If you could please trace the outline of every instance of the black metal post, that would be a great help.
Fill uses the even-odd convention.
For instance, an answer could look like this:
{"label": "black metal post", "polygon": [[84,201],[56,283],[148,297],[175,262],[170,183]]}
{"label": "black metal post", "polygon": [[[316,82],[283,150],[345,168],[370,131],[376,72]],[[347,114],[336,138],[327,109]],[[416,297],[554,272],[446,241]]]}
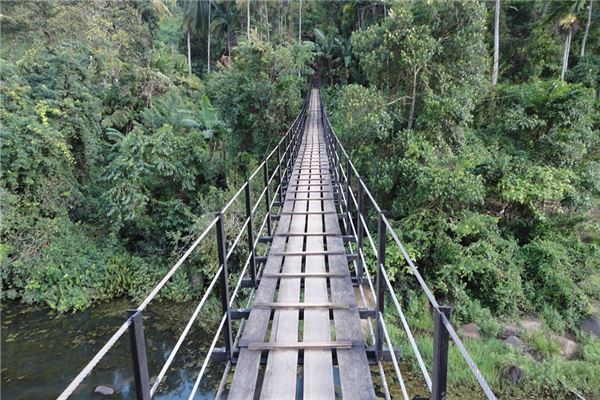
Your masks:
{"label": "black metal post", "polygon": [[250,255],[250,265],[249,263],[251,279],[254,287],[257,287],[257,276],[255,254],[254,240],[253,223],[252,209],[251,200],[251,194],[250,181],[246,178],[245,196],[245,200],[246,216],[248,220],[247,233],[248,246]]}
{"label": "black metal post", "polygon": [[448,356],[449,340],[449,334],[444,324],[440,313],[443,313],[449,320],[451,312],[451,307],[443,306],[439,306],[439,312],[434,309],[434,327],[432,371],[432,400],[446,400],[447,374]]}
{"label": "black metal post", "polygon": [[345,212],[345,216],[347,233],[349,236],[352,232],[351,227],[350,221],[351,223],[351,213],[350,209],[351,203],[351,199],[350,195],[351,191],[351,180],[352,174],[350,168],[350,160],[348,156],[346,162],[346,191]]}
{"label": "black metal post", "polygon": [[233,346],[231,322],[231,313],[229,304],[230,300],[228,275],[226,242],[223,219],[223,214],[219,211],[217,214],[218,219],[216,225],[216,231],[219,265],[222,266],[222,272],[220,276],[221,290],[221,300],[223,313],[227,314],[223,332],[227,356],[231,359],[233,355]]}
{"label": "black metal post", "polygon": [[267,232],[268,236],[272,236],[272,227],[271,214],[270,203],[269,182],[268,159],[265,160],[263,167],[263,172],[265,192],[265,201],[267,216]]}
{"label": "black metal post", "polygon": [[134,378],[137,400],[148,400],[151,398],[149,380],[147,358],[142,318],[142,312],[135,309],[131,309],[127,311],[127,317],[132,319],[129,329]]}
{"label": "black metal post", "polygon": [[[284,176],[284,180],[286,188],[286,192],[287,192],[287,188],[289,172],[289,164],[288,160],[289,152],[290,151],[288,147],[289,145],[289,138],[290,134],[291,133],[287,133],[285,137],[284,144],[285,144],[284,151],[284,161],[286,168],[285,174]],[[294,129],[292,128],[290,131],[290,132]]]}
{"label": "black metal post", "polygon": [[358,276],[357,276],[359,284],[362,284],[363,272],[363,260],[361,256],[363,249],[363,245],[364,227],[362,222],[362,218],[364,205],[364,193],[363,182],[361,178],[359,177],[357,196],[357,215],[356,219],[357,241],[357,253],[358,257],[357,264],[357,270]]}
{"label": "black metal post", "polygon": [[282,167],[280,149],[279,144],[277,147],[277,154],[278,176],[278,200],[281,208],[283,205],[283,194],[282,192],[283,188],[282,175],[281,173]]}
{"label": "black metal post", "polygon": [[378,314],[377,322],[376,349],[379,359],[382,359],[383,353],[383,329],[382,325],[383,321],[380,320],[380,316],[384,314],[384,303],[385,285],[382,268],[385,264],[386,238],[386,226],[383,220],[383,211],[380,211],[378,215],[378,233],[377,256],[377,276],[376,280],[377,300],[376,298]]}

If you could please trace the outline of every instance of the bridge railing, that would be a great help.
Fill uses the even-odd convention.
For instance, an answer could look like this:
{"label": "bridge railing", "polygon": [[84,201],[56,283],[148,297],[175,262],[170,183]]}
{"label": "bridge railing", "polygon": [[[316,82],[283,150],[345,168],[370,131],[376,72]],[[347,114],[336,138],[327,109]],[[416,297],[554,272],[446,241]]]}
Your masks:
{"label": "bridge railing", "polygon": [[[297,156],[306,120],[307,110],[310,96],[308,94],[300,111],[292,125],[234,195],[214,217],[178,260],[143,300],[136,309],[126,310],[127,316],[122,324],[57,398],[66,400],[88,376],[125,333],[129,330],[135,387],[137,399],[150,399],[159,391],[159,387],[191,329],[199,320],[202,311],[209,298],[218,286],[222,312],[219,324],[195,382],[189,398],[193,398],[199,388],[209,362],[214,359],[227,360],[226,369],[230,367],[246,314],[232,308],[242,288],[250,288],[249,303],[258,284],[261,269],[267,258],[257,254],[260,243],[269,244],[273,229],[271,217],[273,207],[282,207],[286,185],[291,176],[293,166]],[[216,271],[166,360],[151,384],[148,368],[142,314],[161,291],[202,243],[206,242],[212,232],[216,238],[216,248],[218,256],[218,265]],[[239,217],[241,208],[245,217],[235,232],[235,237],[228,243],[225,227],[225,216],[229,214]],[[241,247],[245,261],[239,272],[232,292],[229,264],[234,256],[239,257]],[[232,329],[232,320],[242,320],[234,340]],[[261,187],[254,202],[252,185],[258,182]],[[257,231],[255,217],[262,217]],[[220,338],[226,347],[216,348]],[[244,207],[238,206],[243,197]],[[221,381],[220,394],[225,383]]]}
{"label": "bridge railing", "polygon": [[[365,184],[340,140],[331,125],[322,102],[321,117],[334,176],[338,186],[338,192],[340,212],[344,214],[343,223],[347,235],[354,236],[354,245],[348,243],[349,247],[355,246],[358,256],[354,266],[361,296],[367,307],[364,290],[360,282],[366,281],[376,303],[376,316],[373,329],[371,319],[369,319],[369,327],[379,359],[383,358],[384,350],[384,340],[387,347],[387,354],[392,361],[404,400],[410,399],[400,369],[394,348],[385,323],[385,297],[386,293],[390,296],[409,342],[432,399],[439,400],[446,398],[447,369],[449,340],[450,337],[488,399],[497,399],[466,349],[449,320],[451,308],[439,304],[397,235],[390,222]],[[386,270],[386,245],[390,237],[401,253],[421,289],[427,298],[433,312],[433,348],[431,373],[430,375]],[[377,261],[374,269],[375,283],[368,267],[369,259],[364,246],[369,246]],[[377,215],[377,230],[373,233],[368,225],[367,206]],[[386,389],[387,385],[383,376],[383,384]]]}

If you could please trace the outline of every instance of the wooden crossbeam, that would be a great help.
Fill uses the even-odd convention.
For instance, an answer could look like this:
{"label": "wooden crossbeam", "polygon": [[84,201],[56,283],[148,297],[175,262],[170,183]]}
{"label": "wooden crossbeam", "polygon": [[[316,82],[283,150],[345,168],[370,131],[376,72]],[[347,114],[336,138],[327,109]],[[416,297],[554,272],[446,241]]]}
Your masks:
{"label": "wooden crossbeam", "polygon": [[[336,193],[335,191],[329,190],[321,190],[317,191],[311,190],[297,190],[293,191],[287,191],[286,194],[306,193],[316,194],[329,193]],[[309,199],[304,199],[307,200]]]}
{"label": "wooden crossbeam", "polygon": [[[289,201],[294,201],[292,202],[301,201],[336,201],[339,199],[335,197],[313,197],[311,198],[298,198],[286,199]],[[315,193],[315,192],[311,192],[311,193]],[[317,193],[321,193],[319,192],[317,192]]]}
{"label": "wooden crossbeam", "polygon": [[350,305],[329,302],[313,303],[299,303],[275,302],[271,303],[265,302],[263,303],[255,303],[251,306],[254,308],[281,308],[302,309],[313,308],[336,309],[348,309]]}
{"label": "wooden crossbeam", "polygon": [[348,256],[352,256],[352,254],[348,254],[344,252],[338,251],[291,251],[293,252],[271,253],[270,252],[269,256],[305,256],[318,255],[335,256],[344,255]]}
{"label": "wooden crossbeam", "polygon": [[[333,214],[337,214],[337,211],[292,211],[290,212],[282,212],[278,215],[314,215]],[[317,198],[318,199],[303,199],[306,200],[321,200]],[[302,199],[295,199],[298,200],[304,200]]]}
{"label": "wooden crossbeam", "polygon": [[336,277],[350,277],[349,274],[342,273],[320,272],[301,272],[297,273],[266,273],[261,276],[266,277],[270,277],[293,278],[302,278],[319,277],[323,278]]}
{"label": "wooden crossbeam", "polygon": [[353,347],[351,341],[323,341],[321,342],[259,342],[249,343],[245,346],[241,344],[239,347],[246,347],[250,350],[263,350],[292,349],[349,349]]}

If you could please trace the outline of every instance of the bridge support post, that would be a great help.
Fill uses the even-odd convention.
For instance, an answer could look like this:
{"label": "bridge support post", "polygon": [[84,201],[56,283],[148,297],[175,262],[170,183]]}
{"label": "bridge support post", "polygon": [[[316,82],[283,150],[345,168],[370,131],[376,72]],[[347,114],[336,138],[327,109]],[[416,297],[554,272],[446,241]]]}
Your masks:
{"label": "bridge support post", "polygon": [[248,245],[250,256],[250,270],[251,280],[254,287],[257,287],[257,277],[254,241],[253,222],[251,199],[250,181],[246,177],[245,198],[245,203],[246,215],[248,222],[247,231],[247,235]]}
{"label": "bridge support post", "polygon": [[265,201],[267,216],[267,223],[266,221],[267,228],[267,232],[268,236],[272,236],[272,225],[271,212],[270,203],[269,180],[268,159],[265,159],[263,167],[263,173],[265,192]]}
{"label": "bridge support post", "polygon": [[287,192],[288,181],[289,175],[289,164],[288,157],[290,149],[289,148],[289,133],[287,133],[284,140],[284,164],[286,169],[283,177],[284,181],[284,186],[287,188],[284,190],[284,194],[288,193]]}
{"label": "bridge support post", "polygon": [[351,211],[350,207],[351,203],[351,199],[350,195],[351,191],[351,179],[352,175],[350,169],[350,160],[348,157],[346,160],[346,198],[345,205],[346,209],[345,210],[346,214],[345,219],[346,219],[347,235],[352,235],[351,228]]}
{"label": "bridge support post", "polygon": [[357,253],[358,257],[357,264],[357,277],[359,285],[362,284],[363,272],[363,258],[362,260],[364,228],[362,222],[362,217],[364,205],[364,195],[363,182],[361,178],[359,178],[357,196],[357,212],[356,219],[357,241]]}
{"label": "bridge support post", "polygon": [[432,370],[432,400],[446,400],[447,375],[448,356],[449,340],[449,334],[443,322],[441,312],[449,319],[451,312],[451,307],[443,306],[439,306],[438,310],[434,310],[434,330],[433,347]]}
{"label": "bridge support post", "polygon": [[283,188],[282,175],[281,173],[282,167],[280,150],[280,146],[278,144],[277,149],[277,154],[278,176],[278,199],[280,206],[280,210],[283,206],[283,194],[282,192]]}
{"label": "bridge support post", "polygon": [[223,219],[223,214],[219,211],[217,214],[218,219],[216,225],[216,230],[217,244],[219,263],[222,268],[222,272],[220,276],[221,292],[221,300],[223,313],[226,314],[226,320],[223,328],[223,332],[227,356],[230,360],[233,355],[233,346],[231,320],[231,313],[229,304],[230,300],[227,260],[226,241]]}
{"label": "bridge support post", "polygon": [[376,349],[379,360],[383,358],[383,347],[384,333],[381,319],[384,314],[385,297],[384,299],[385,291],[385,283],[383,275],[383,269],[385,265],[386,237],[386,226],[383,220],[383,211],[380,211],[378,215],[378,233],[377,256],[377,275],[376,279],[377,301],[377,307],[378,313],[377,320]]}
{"label": "bridge support post", "polygon": [[136,396],[137,400],[150,400],[150,390],[148,368],[142,317],[142,311],[135,309],[127,310],[127,317],[132,319],[131,324],[129,327],[131,350]]}

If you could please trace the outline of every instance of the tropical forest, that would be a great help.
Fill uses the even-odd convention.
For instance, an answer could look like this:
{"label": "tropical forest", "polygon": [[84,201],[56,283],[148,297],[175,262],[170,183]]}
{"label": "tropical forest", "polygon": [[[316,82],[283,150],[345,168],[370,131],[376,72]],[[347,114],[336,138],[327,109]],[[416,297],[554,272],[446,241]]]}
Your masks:
{"label": "tropical forest", "polygon": [[[1,393],[5,399],[214,399],[219,398],[564,399],[600,400],[600,2],[592,0],[8,0],[0,2],[0,163]],[[326,164],[334,185],[318,203],[335,211],[302,211],[304,239],[297,253],[281,252],[279,240],[291,247],[294,237],[281,238],[284,225],[298,216],[287,209],[292,190],[302,194],[298,168],[323,169]],[[344,306],[354,312],[369,376],[346,380],[346,360],[357,342],[342,342]],[[265,348],[245,339],[259,315],[266,315],[264,329],[275,333],[293,316],[297,350],[283,350],[267,338]],[[311,396],[312,357],[327,353],[332,396]],[[292,390],[282,397],[270,383],[277,357],[294,354]],[[318,242],[329,269],[312,270],[310,223],[335,226],[337,237],[323,233]],[[281,309],[259,313],[277,299],[261,295],[262,286],[281,292],[294,281],[296,296]],[[252,390],[236,397],[247,356],[258,349]],[[309,324],[325,314],[326,351],[297,344],[318,333]],[[303,309],[313,293],[308,287],[321,276],[322,283],[329,311]],[[262,272],[286,254],[303,260],[295,272]],[[333,271],[338,238],[345,270],[353,275],[343,279]],[[339,293],[350,293],[350,306],[336,305]],[[370,396],[351,389],[368,381]]]}

